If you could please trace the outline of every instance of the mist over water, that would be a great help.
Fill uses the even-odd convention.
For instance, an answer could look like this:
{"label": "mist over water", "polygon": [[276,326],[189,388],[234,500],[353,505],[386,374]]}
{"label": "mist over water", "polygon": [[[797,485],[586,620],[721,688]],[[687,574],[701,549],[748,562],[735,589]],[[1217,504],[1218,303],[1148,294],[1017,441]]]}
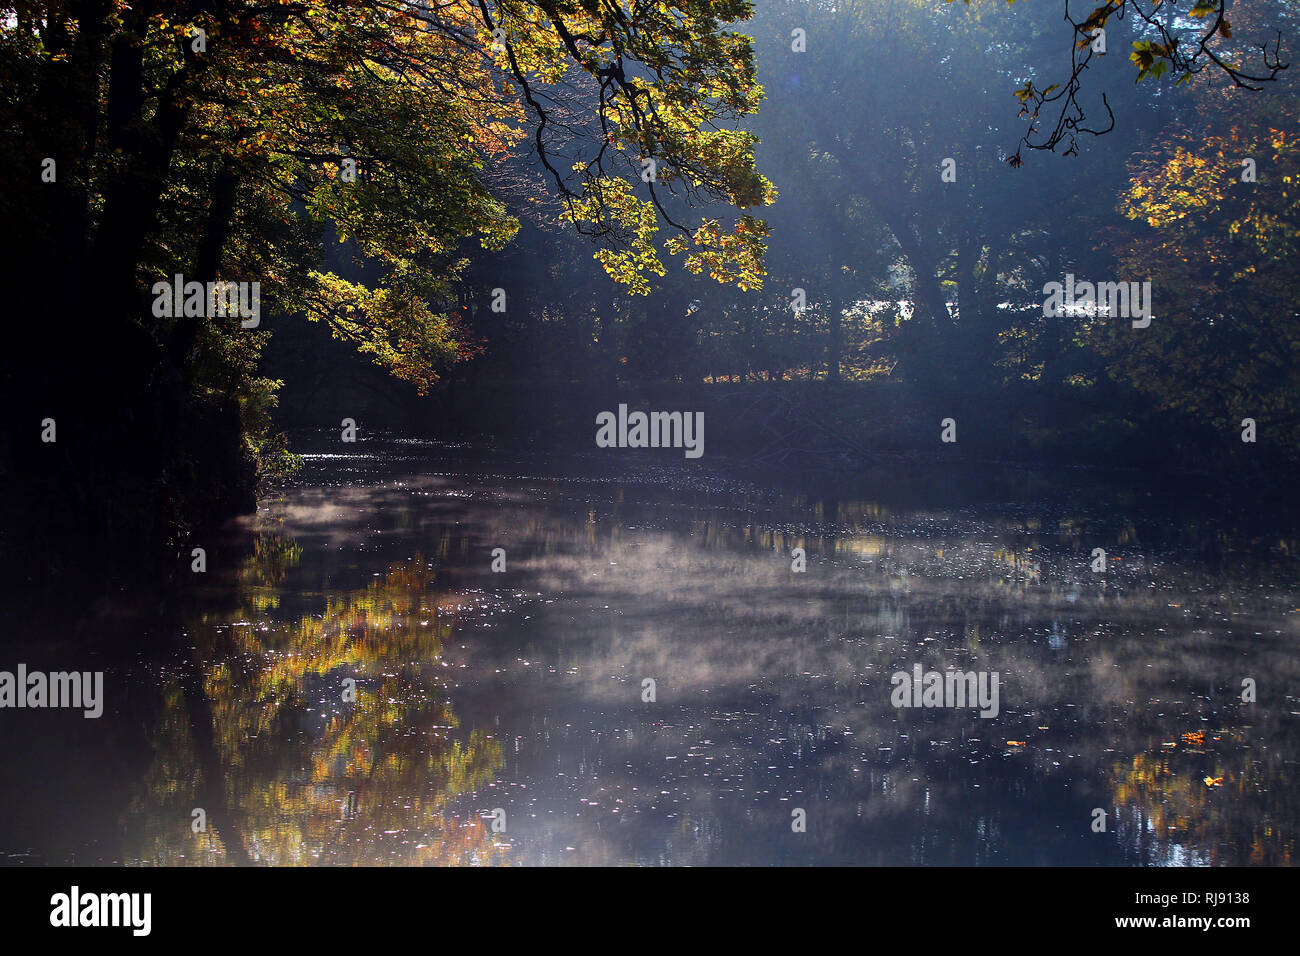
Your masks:
{"label": "mist over water", "polygon": [[[211,545],[212,568],[196,591],[145,617],[165,649],[135,659],[80,647],[78,634],[27,634],[32,667],[77,655],[106,662],[106,720],[10,712],[0,732],[14,767],[41,758],[46,783],[5,786],[15,825],[0,831],[0,849],[11,862],[357,864],[1230,864],[1291,862],[1300,812],[1291,796],[1299,750],[1294,539],[1234,528],[1209,500],[1157,501],[1093,475],[952,476],[936,465],[877,462],[858,475],[777,481],[730,466],[684,467],[679,453],[532,459],[392,437],[348,446],[356,452],[310,454],[304,471]],[[894,709],[889,676],[916,666],[1000,674],[1000,713],[986,720],[974,708]],[[1258,702],[1240,702],[1244,677],[1258,683]],[[1089,568],[1094,547],[1108,553],[1104,575]],[[1091,832],[1093,808],[1107,811],[1107,832]],[[792,549],[806,550],[807,572],[791,572]],[[492,572],[492,549],[505,549],[506,571]],[[792,832],[794,810],[806,811],[807,832]],[[205,810],[206,830],[191,827],[194,808]],[[643,701],[644,679],[655,680],[655,702]]]}

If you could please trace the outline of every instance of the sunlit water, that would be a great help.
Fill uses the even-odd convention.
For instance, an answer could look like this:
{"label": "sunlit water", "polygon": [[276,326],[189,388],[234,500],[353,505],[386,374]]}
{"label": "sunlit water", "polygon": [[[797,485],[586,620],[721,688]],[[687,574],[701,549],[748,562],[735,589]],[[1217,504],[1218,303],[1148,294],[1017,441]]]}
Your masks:
{"label": "sunlit water", "polygon": [[[1295,541],[1284,533],[1242,533],[1208,503],[1176,504],[1088,473],[1036,479],[998,466],[957,476],[937,466],[879,462],[854,477],[811,480],[797,493],[745,470],[621,452],[541,463],[404,439],[343,445],[319,439],[303,473],[209,547],[203,583],[140,626],[145,652],[109,654],[86,634],[29,634],[12,645],[8,662],[108,671],[105,717],[9,710],[0,715],[6,821],[0,847],[8,862],[354,864],[1290,864],[1300,816],[1294,781],[1300,748]],[[972,708],[895,709],[890,676],[913,667],[999,673],[1001,713],[989,720]],[[1092,571],[1093,548],[1106,549],[1106,573]],[[792,572],[793,549],[806,550],[807,571]],[[1244,680],[1255,681],[1257,701],[1242,703]],[[493,548],[504,549],[505,572],[493,572]]]}

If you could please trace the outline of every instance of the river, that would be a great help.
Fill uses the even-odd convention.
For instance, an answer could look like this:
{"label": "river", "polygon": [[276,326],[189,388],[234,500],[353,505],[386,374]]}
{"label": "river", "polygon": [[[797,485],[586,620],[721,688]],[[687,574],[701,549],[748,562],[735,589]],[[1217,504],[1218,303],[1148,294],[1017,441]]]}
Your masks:
{"label": "river", "polygon": [[[302,473],[264,497],[260,510],[204,544],[207,570],[140,626],[145,652],[109,651],[86,634],[27,632],[10,645],[11,664],[105,669],[105,716],[9,710],[0,731],[6,816],[0,849],[10,863],[157,864],[862,865],[1220,865],[1293,862],[1300,813],[1294,789],[1300,730],[1296,537],[1217,512],[1213,498],[1175,498],[1170,485],[1076,470],[1043,476],[990,465],[953,473],[936,464],[882,460],[841,476],[766,476],[761,468],[610,450],[587,457],[506,455],[390,435],[345,446],[315,435]],[[915,668],[998,674],[998,715],[984,718],[974,706],[897,708],[891,676]]]}

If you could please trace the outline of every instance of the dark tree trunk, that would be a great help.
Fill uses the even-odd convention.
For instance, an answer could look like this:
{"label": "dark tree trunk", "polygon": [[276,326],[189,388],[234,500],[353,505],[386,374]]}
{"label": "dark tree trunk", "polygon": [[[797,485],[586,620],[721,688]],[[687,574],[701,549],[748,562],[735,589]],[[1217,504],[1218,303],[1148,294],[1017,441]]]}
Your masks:
{"label": "dark tree trunk", "polygon": [[[216,281],[219,277],[224,247],[229,237],[239,182],[238,176],[228,167],[223,167],[215,177],[211,204],[197,251],[191,278],[201,283]],[[199,318],[184,316],[176,320],[168,342],[168,354],[171,361],[180,371],[187,383],[191,378],[188,361],[197,337]]]}

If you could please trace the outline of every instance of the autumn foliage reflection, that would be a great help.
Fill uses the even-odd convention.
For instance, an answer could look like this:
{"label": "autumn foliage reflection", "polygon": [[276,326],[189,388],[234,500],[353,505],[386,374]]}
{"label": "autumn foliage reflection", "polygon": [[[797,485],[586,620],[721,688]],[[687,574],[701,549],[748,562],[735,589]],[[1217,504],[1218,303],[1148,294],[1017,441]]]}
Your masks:
{"label": "autumn foliage reflection", "polygon": [[1120,814],[1120,829],[1130,829],[1129,842],[1138,852],[1154,853],[1159,857],[1220,866],[1267,865],[1294,865],[1295,843],[1288,824],[1293,787],[1270,785],[1289,776],[1273,754],[1246,746],[1241,733],[1225,730],[1217,732],[1194,732],[1160,743],[1158,749],[1113,762],[1109,774],[1114,803]]}
{"label": "autumn foliage reflection", "polygon": [[[294,541],[263,536],[240,574],[241,611],[230,624],[199,621],[189,627],[193,660],[168,681],[155,739],[156,758],[147,785],[130,814],[128,838],[137,858],[163,864],[252,862],[275,865],[346,864],[477,864],[503,862],[505,854],[479,819],[458,819],[448,813],[449,802],[490,782],[503,761],[499,743],[478,730],[462,735],[439,672],[444,642],[452,631],[453,618],[438,605],[455,605],[434,589],[436,570],[419,555],[394,566],[364,589],[325,594],[323,613],[304,613],[296,621],[270,618],[265,612],[280,605],[277,587],[300,553]],[[185,690],[185,668],[196,665],[202,688],[201,700]],[[207,832],[193,832],[192,810],[204,808]],[[205,721],[214,753],[204,754]],[[355,700],[348,700],[348,680],[355,680]]]}

